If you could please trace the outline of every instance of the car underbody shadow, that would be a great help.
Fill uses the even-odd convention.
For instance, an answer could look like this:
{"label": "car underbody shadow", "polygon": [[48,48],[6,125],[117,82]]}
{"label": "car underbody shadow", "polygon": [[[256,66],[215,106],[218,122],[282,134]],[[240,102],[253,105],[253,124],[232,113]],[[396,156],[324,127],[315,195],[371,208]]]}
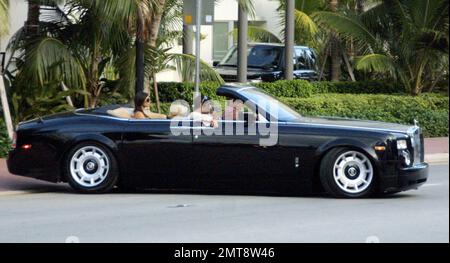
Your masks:
{"label": "car underbody shadow", "polygon": [[[288,193],[269,191],[259,191],[227,190],[216,190],[194,189],[162,189],[144,188],[128,189],[114,188],[114,190],[110,193],[115,194],[161,194],[174,195],[178,194],[183,195],[183,194],[194,195],[209,195],[213,196],[218,195],[225,196],[248,196],[271,197],[287,197],[310,198],[333,199],[337,199],[324,192],[308,193],[296,193],[294,192]],[[380,200],[387,199],[393,199],[410,198],[415,196],[404,192],[399,192],[401,193],[384,194],[375,195],[371,197],[363,198],[359,199],[369,199],[373,200],[380,199]],[[346,200],[344,197],[342,200]]]}

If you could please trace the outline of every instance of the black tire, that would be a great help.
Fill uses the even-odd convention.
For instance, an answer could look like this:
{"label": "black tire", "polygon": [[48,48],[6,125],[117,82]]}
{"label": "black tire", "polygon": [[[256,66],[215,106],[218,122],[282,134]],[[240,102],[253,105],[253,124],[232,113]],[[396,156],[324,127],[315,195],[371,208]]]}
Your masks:
{"label": "black tire", "polygon": [[[368,156],[360,151],[348,148],[335,148],[328,152],[324,157],[320,165],[320,179],[323,186],[326,192],[330,195],[337,198],[364,198],[369,197],[373,195],[375,191],[377,178],[377,174],[373,165],[373,164]],[[351,152],[355,152],[361,154],[360,156],[366,156],[368,163],[366,162],[367,167],[371,167],[372,171],[372,176],[370,182],[365,185],[365,189],[358,192],[349,192],[352,191],[358,191],[355,189],[348,189],[348,191],[343,190],[335,179],[334,174],[334,168],[335,164],[341,156],[345,154]]]}
{"label": "black tire", "polygon": [[[70,150],[66,156],[63,169],[68,182],[72,188],[81,193],[94,194],[106,193],[112,190],[116,184],[118,180],[119,176],[119,172],[117,161],[110,149],[99,143],[95,142],[84,142],[77,145]],[[99,174],[103,174],[103,179],[98,179],[98,183],[93,183],[96,185],[90,186],[83,185],[82,179],[76,179],[78,174],[77,172],[72,173],[71,168],[72,162],[72,158],[82,149],[86,148],[99,149],[101,153],[103,153],[105,159],[100,159],[107,163],[108,169],[102,173],[99,172]],[[98,163],[97,168],[98,170]]]}

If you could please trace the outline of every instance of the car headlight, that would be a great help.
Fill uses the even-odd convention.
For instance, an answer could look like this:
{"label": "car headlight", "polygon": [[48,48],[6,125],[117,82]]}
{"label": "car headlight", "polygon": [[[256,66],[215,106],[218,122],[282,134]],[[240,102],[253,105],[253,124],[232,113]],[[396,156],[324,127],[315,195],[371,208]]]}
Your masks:
{"label": "car headlight", "polygon": [[409,147],[407,145],[407,141],[405,140],[397,140],[397,149],[400,150],[405,150]]}
{"label": "car headlight", "polygon": [[401,158],[403,162],[404,165],[406,166],[410,166],[411,164],[411,157],[409,152],[404,150],[404,151],[401,152]]}

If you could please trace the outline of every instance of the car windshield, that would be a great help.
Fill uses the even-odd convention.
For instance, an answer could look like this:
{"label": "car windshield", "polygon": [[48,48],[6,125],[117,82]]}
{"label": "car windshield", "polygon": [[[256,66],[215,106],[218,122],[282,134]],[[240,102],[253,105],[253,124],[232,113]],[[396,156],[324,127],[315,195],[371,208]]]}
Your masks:
{"label": "car windshield", "polygon": [[[248,57],[248,67],[261,68],[278,68],[281,57],[283,52],[282,47],[272,46],[249,46],[247,51]],[[237,67],[238,57],[237,47],[234,47],[224,58],[219,64],[219,66],[232,66]]]}
{"label": "car windshield", "polygon": [[293,121],[297,120],[302,117],[300,114],[288,106],[278,100],[272,96],[259,89],[255,88],[245,88],[240,91],[241,94],[252,102],[256,104],[261,109],[277,119],[283,121]]}
{"label": "car windshield", "polygon": [[316,66],[316,58],[314,53],[311,49],[307,48],[298,48],[294,50],[296,55],[297,61],[295,68],[297,70],[315,70]]}

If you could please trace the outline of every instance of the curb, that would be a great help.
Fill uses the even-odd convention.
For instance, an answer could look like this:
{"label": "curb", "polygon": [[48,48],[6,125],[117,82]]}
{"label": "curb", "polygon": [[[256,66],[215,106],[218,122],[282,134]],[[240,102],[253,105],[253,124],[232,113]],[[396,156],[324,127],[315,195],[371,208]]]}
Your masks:
{"label": "curb", "polygon": [[438,153],[436,154],[431,154],[425,155],[425,162],[429,163],[430,164],[438,164],[449,163],[449,153]]}

